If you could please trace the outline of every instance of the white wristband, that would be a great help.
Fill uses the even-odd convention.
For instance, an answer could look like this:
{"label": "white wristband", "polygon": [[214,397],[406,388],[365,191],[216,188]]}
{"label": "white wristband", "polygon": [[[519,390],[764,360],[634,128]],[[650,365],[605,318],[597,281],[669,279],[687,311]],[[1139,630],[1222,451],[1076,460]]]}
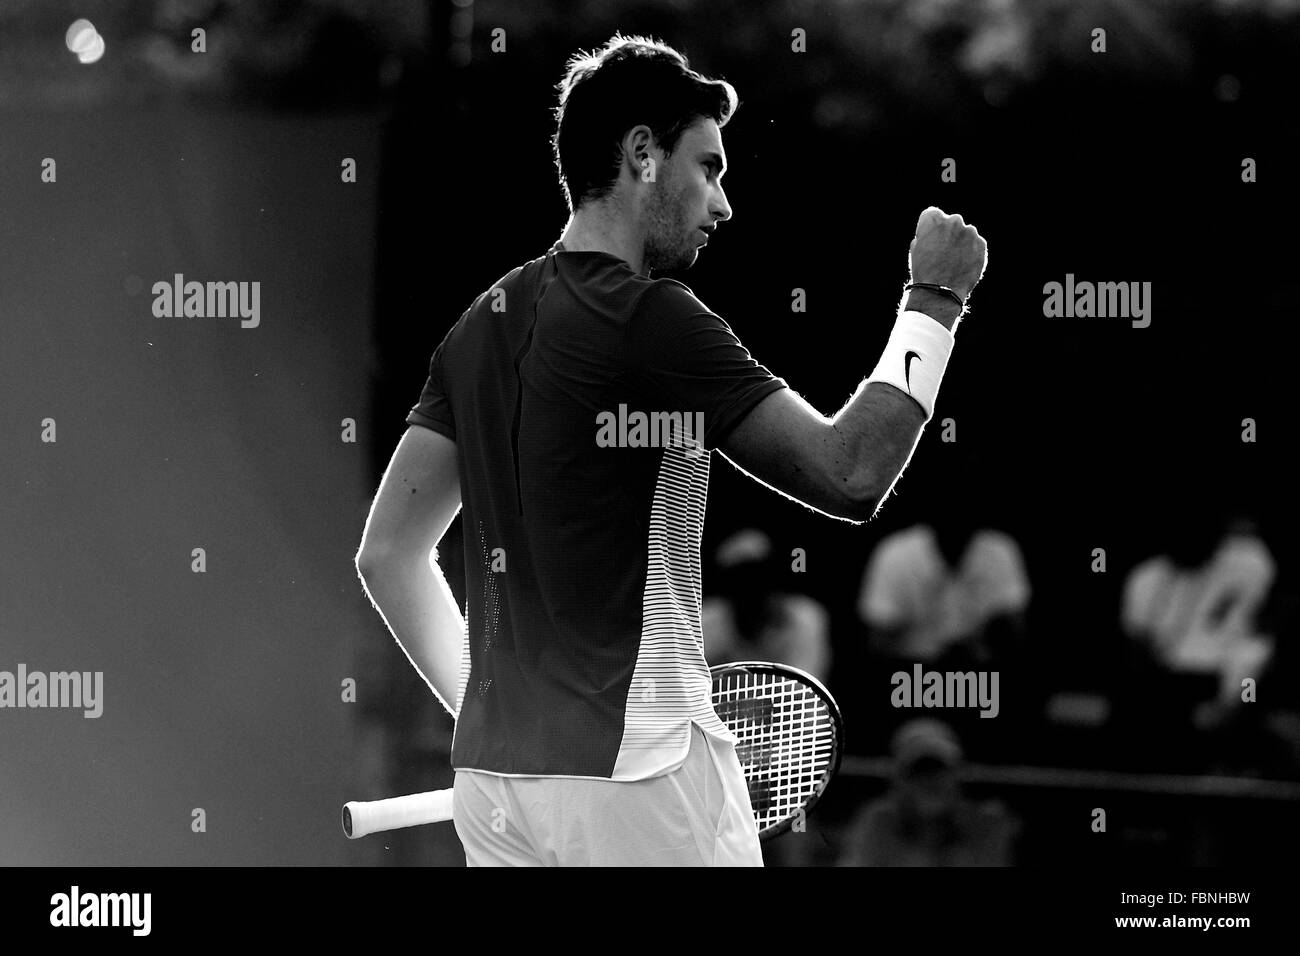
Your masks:
{"label": "white wristband", "polygon": [[914,398],[922,408],[927,422],[932,416],[938,390],[955,341],[953,333],[931,317],[919,311],[904,311],[899,314],[883,353],[867,381],[889,383]]}

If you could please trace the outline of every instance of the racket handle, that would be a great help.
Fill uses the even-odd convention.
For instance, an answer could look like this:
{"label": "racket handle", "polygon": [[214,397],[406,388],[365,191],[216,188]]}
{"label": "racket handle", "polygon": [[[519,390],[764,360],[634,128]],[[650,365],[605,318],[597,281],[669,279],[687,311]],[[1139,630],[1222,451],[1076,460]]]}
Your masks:
{"label": "racket handle", "polygon": [[342,823],[345,834],[352,840],[372,833],[451,820],[453,816],[453,790],[445,789],[373,801],[351,801],[345,804],[342,811]]}

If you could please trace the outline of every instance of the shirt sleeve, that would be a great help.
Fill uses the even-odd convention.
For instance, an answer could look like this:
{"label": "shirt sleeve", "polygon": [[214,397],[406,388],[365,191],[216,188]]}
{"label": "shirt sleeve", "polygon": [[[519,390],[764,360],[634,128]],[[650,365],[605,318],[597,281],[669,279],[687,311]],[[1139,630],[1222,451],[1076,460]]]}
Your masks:
{"label": "shirt sleeve", "polygon": [[444,354],[455,325],[435,350],[430,363],[429,373],[418,403],[411,409],[406,418],[408,424],[421,425],[439,433],[455,442],[456,438],[455,423],[443,373]]}
{"label": "shirt sleeve", "polygon": [[652,400],[661,406],[648,411],[699,413],[703,414],[705,448],[716,449],[736,425],[765,397],[788,386],[755,360],[723,319],[707,309],[683,284],[667,279],[657,281],[638,298],[629,327],[630,354]]}

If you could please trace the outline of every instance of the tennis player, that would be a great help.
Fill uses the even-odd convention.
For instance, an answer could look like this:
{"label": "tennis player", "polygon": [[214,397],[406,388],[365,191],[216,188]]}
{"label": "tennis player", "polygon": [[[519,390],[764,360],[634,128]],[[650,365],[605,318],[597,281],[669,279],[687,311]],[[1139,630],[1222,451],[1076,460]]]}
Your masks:
{"label": "tennis player", "polygon": [[[374,500],[355,562],[369,594],[403,650],[456,720],[453,745],[455,825],[470,865],[762,865],[760,849],[734,738],[713,711],[701,634],[700,542],[712,450],[754,478],[826,515],[860,524],[875,514],[904,467],[932,410],[965,299],[984,272],[985,244],[973,227],[932,207],[921,215],[911,249],[911,287],[876,369],[835,416],[827,419],[753,358],[727,324],[682,284],[653,274],[689,268],[732,211],[722,185],[727,163],[720,132],[739,104],[732,85],[694,72],[681,54],[658,41],[616,35],[597,51],[572,57],[560,86],[552,147],[571,216],[560,238],[544,255],[512,270],[476,299],[434,351],[426,383]],[[430,553],[462,508],[468,604],[464,619]],[[845,315],[847,328],[871,318]]]}

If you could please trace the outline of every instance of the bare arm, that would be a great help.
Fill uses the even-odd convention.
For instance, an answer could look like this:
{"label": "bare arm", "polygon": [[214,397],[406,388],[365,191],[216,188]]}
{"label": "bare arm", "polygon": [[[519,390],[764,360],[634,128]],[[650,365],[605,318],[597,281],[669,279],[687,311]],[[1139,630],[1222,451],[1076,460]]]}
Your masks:
{"label": "bare arm", "polygon": [[411,426],[398,444],[373,503],[355,562],[366,591],[403,651],[449,713],[458,714],[461,675],[467,644],[465,622],[444,577],[430,554],[453,520],[461,505],[456,446],[449,438],[420,426]]}
{"label": "bare arm", "polygon": [[[784,389],[765,398],[731,432],[720,451],[740,469],[765,484],[829,516],[860,523],[871,518],[885,500],[912,455],[924,424],[924,412],[915,400],[890,384],[863,382],[843,409],[828,419],[792,390]],[[911,292],[904,308],[924,312],[951,329],[958,319],[959,307],[930,291],[917,289]]]}
{"label": "bare arm", "polygon": [[[863,381],[847,404],[831,418],[826,418],[789,388],[765,397],[732,431],[719,450],[742,470],[763,483],[827,515],[859,523],[871,518],[887,497],[911,457],[925,421],[925,412],[913,398],[888,383]],[[987,246],[974,228],[932,206],[922,212],[909,252],[909,271],[915,280],[950,286],[964,301],[984,273]],[[953,332],[962,308],[941,295],[926,289],[912,289],[903,310],[923,312]]]}

